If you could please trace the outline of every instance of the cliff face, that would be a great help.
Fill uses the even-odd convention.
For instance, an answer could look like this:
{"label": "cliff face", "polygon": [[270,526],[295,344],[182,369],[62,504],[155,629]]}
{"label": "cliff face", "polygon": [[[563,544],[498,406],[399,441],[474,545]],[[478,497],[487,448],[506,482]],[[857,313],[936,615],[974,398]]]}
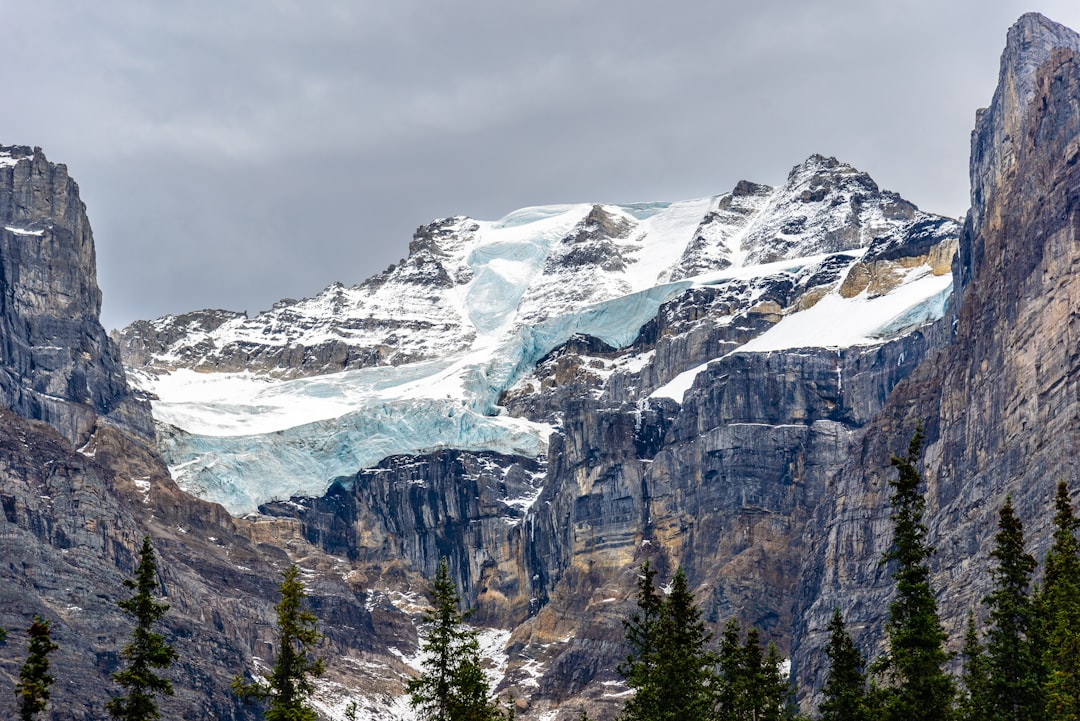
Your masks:
{"label": "cliff face", "polygon": [[76,183],[68,176],[66,166],[50,163],[39,149],[0,146],[0,402],[27,418],[46,421],[77,446],[86,442],[99,417],[125,426],[145,438],[153,438],[149,406],[134,399],[127,386],[117,347],[109,340],[98,320],[102,296],[97,286],[93,238]]}
{"label": "cliff face", "polygon": [[810,660],[824,642],[826,624],[833,605],[841,606],[864,645],[879,637],[881,611],[891,591],[884,571],[877,563],[889,538],[886,505],[889,454],[901,451],[920,418],[929,434],[925,457],[931,539],[937,546],[934,580],[947,630],[958,640],[967,607],[976,607],[989,584],[987,556],[996,526],[996,514],[1007,493],[1011,493],[1032,550],[1040,561],[1049,543],[1054,486],[1064,480],[1075,493],[1080,484],[1080,240],[1080,36],[1038,15],[1026,15],[1010,30],[1002,61],[999,85],[989,109],[980,111],[972,138],[972,205],[961,238],[954,274],[959,293],[945,330],[952,338],[897,387],[879,416],[868,426],[841,473],[828,486],[816,518],[812,560],[807,568],[796,628],[796,664],[807,683],[820,679]]}
{"label": "cliff face", "polygon": [[[49,163],[38,149],[0,147],[0,527],[0,626],[9,630],[8,644],[0,649],[0,688],[12,689],[25,656],[25,630],[34,614],[49,619],[58,650],[50,657],[55,678],[49,717],[65,721],[104,721],[104,703],[118,691],[109,675],[120,668],[119,653],[134,626],[115,603],[131,594],[122,581],[131,576],[143,534],[151,535],[158,558],[162,589],[171,608],[161,626],[181,657],[167,675],[174,680],[177,696],[159,704],[165,718],[238,720],[256,717],[255,709],[242,706],[228,688],[231,677],[254,669],[252,654],[271,656],[278,573],[293,559],[303,563],[312,599],[322,618],[327,652],[356,663],[374,648],[414,650],[417,636],[404,614],[350,582],[339,561],[304,542],[293,522],[265,520],[254,524],[234,519],[222,508],[179,491],[152,445],[154,435],[149,406],[128,388],[117,350],[100,325],[92,233],[76,187],[63,166]],[[383,674],[364,685],[372,693],[400,693],[404,665],[393,656],[382,661]],[[15,718],[14,695],[0,692],[0,718]],[[340,660],[331,670],[328,688],[342,677]]]}

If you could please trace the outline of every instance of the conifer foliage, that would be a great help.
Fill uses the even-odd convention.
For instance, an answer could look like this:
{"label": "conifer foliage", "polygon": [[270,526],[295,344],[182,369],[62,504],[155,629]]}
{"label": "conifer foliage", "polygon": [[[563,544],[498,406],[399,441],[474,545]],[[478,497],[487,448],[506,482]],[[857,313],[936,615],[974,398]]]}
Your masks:
{"label": "conifer foliage", "polygon": [[777,721],[788,717],[790,689],[780,670],[781,657],[772,643],[763,651],[758,630],[750,628],[743,644],[738,622],[729,619],[717,650],[711,643],[712,637],[689,590],[686,575],[681,568],[677,570],[666,597],[656,593],[655,572],[646,561],[642,566],[638,586],[638,610],[624,624],[629,654],[618,670],[634,693],[624,707],[621,718],[625,721]]}
{"label": "conifer foliage", "polygon": [[890,482],[893,492],[891,499],[894,534],[892,548],[884,554],[883,562],[893,565],[892,576],[896,583],[896,593],[889,607],[885,629],[888,643],[887,655],[874,666],[885,675],[882,703],[889,721],[941,721],[949,718],[955,691],[953,681],[944,669],[949,657],[945,649],[946,636],[939,619],[936,600],[930,584],[928,560],[935,551],[927,540],[927,529],[923,521],[925,501],[920,491],[922,479],[917,467],[925,437],[920,423],[912,438],[905,456],[891,458],[891,464],[898,469],[898,478]]}
{"label": "conifer foliage", "polygon": [[967,624],[961,654],[963,662],[962,680],[964,692],[959,701],[959,721],[983,721],[990,718],[988,692],[988,675],[984,650],[980,640],[973,610],[969,610]]}
{"label": "conifer foliage", "polygon": [[161,634],[155,632],[151,629],[168,611],[170,605],[154,600],[154,591],[158,587],[156,559],[149,536],[144,536],[139,555],[140,561],[133,579],[125,579],[124,585],[135,592],[131,597],[118,603],[121,609],[135,620],[136,626],[127,645],[120,651],[127,667],[113,675],[114,681],[125,690],[126,695],[114,698],[106,703],[106,710],[115,718],[125,721],[148,721],[160,718],[154,697],[160,695],[172,696],[173,692],[171,681],[157,674],[154,669],[167,669],[178,655]]}
{"label": "conifer foliage", "polygon": [[264,676],[263,682],[246,683],[239,677],[234,678],[232,686],[235,692],[245,699],[255,699],[265,702],[267,706],[264,718],[268,721],[317,721],[317,715],[307,702],[313,690],[313,680],[322,675],[324,668],[322,659],[313,657],[314,649],[322,637],[316,628],[317,618],[304,607],[305,591],[299,578],[299,570],[294,563],[282,573],[283,580],[279,588],[281,599],[275,607],[278,619],[278,648],[275,662],[270,674]]}
{"label": "conifer foliage", "polygon": [[715,704],[714,668],[716,664],[716,655],[709,647],[712,635],[706,628],[700,612],[688,588],[687,579],[683,569],[679,567],[673,579],[670,594],[662,601],[657,638],[655,680],[662,692],[657,718],[663,721],[705,721],[711,718]]}
{"label": "conifer foliage", "polygon": [[990,570],[995,586],[984,602],[989,608],[989,627],[986,654],[988,671],[987,692],[989,719],[995,721],[1032,721],[1041,718],[1041,693],[1037,654],[1032,642],[1034,620],[1029,590],[1031,576],[1036,566],[1035,558],[1025,552],[1022,526],[1012,507],[1011,497],[1007,497],[999,513],[999,526],[991,556],[997,564]]}
{"label": "conifer foliage", "polygon": [[17,699],[19,712],[21,721],[33,721],[37,714],[46,709],[50,696],[50,688],[54,680],[53,676],[49,674],[49,665],[48,654],[59,647],[50,638],[50,620],[35,616],[28,630],[29,640],[27,658],[20,670],[19,680],[14,689]]}
{"label": "conifer foliage", "polygon": [[1045,718],[1049,721],[1060,721],[1080,719],[1080,547],[1075,536],[1078,522],[1073,513],[1066,483],[1059,482],[1056,492],[1053,543],[1046,557],[1044,583],[1039,599],[1040,624],[1042,647],[1041,660],[1046,671],[1043,689],[1045,708]]}
{"label": "conifer foliage", "polygon": [[442,558],[433,586],[433,609],[425,614],[424,620],[430,627],[422,649],[425,656],[422,673],[407,683],[411,704],[423,721],[488,721],[501,718],[501,712],[490,698],[488,685],[480,665],[479,648],[476,633],[463,624],[468,615],[459,611],[460,598],[453,582],[450,578],[447,561]]}
{"label": "conifer foliage", "polygon": [[840,609],[836,607],[829,623],[829,640],[825,651],[830,667],[823,690],[823,699],[819,708],[822,721],[869,721],[866,699],[866,682],[864,674],[864,659],[846,629]]}
{"label": "conifer foliage", "polygon": [[623,621],[626,641],[629,651],[626,660],[616,668],[635,693],[624,706],[622,718],[628,721],[640,721],[657,718],[663,697],[656,673],[662,600],[657,592],[655,584],[656,571],[646,559],[641,566],[638,582],[637,611]]}

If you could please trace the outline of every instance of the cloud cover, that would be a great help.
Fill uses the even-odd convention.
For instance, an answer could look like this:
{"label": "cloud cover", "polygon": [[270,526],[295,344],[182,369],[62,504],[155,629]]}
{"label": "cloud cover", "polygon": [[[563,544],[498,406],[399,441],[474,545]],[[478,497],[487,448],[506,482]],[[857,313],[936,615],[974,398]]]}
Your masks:
{"label": "cloud cover", "polygon": [[854,0],[740,3],[547,0],[543,3],[334,0],[200,0],[171,4],[116,0],[91,3],[5,3],[8,103],[0,143],[39,145],[79,181],[95,231],[105,327],[205,307],[260,311],[279,298],[312,295],[331,282],[356,283],[402,257],[415,226],[453,213],[493,219],[521,206],[558,202],[671,200],[722,193],[743,178],[774,184],[810,153],[835,154],[925,209],[959,217],[968,204],[967,155],[975,109],[989,102],[1008,25],[1031,8],[1071,27],[1080,27],[1080,9],[1073,0],[1045,2],[1039,8],[1004,0],[858,2]]}

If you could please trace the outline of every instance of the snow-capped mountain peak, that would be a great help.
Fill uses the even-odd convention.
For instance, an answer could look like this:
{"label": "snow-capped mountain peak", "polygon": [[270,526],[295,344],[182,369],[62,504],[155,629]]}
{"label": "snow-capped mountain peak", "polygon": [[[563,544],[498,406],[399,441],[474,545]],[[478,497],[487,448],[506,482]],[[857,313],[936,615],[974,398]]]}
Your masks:
{"label": "snow-capped mountain peak", "polygon": [[[499,396],[530,374],[538,360],[576,335],[592,337],[614,349],[630,345],[667,302],[696,287],[718,289],[732,299],[715,323],[748,323],[745,350],[771,350],[797,343],[825,345],[879,342],[886,328],[898,332],[912,323],[938,314],[948,293],[947,263],[929,267],[929,248],[950,244],[959,230],[955,222],[924,213],[892,192],[883,191],[865,174],[834,159],[815,155],[794,168],[783,186],[775,188],[743,181],[727,194],[685,201],[623,205],[581,204],[524,208],[493,222],[456,216],[419,227],[404,260],[355,287],[333,284],[312,299],[281,302],[254,317],[221,311],[206,311],[133,324],[121,334],[121,347],[139,385],[153,395],[165,453],[179,481],[188,489],[243,513],[272,498],[319,494],[334,476],[348,475],[389,455],[448,447],[536,456],[545,453],[549,424],[499,413]],[[845,312],[858,317],[841,336],[812,329]],[[895,266],[899,256],[916,257],[917,270]],[[859,288],[847,276],[866,280]]]}

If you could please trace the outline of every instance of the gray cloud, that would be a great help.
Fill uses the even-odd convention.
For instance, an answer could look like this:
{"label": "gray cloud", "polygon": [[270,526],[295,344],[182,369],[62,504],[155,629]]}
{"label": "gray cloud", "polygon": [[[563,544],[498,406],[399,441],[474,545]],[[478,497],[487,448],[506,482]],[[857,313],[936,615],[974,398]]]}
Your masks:
{"label": "gray cloud", "polygon": [[[209,306],[259,311],[281,297],[311,295],[332,281],[356,283],[402,256],[415,226],[450,213],[493,219],[525,204],[673,199],[722,193],[741,178],[780,183],[791,166],[815,152],[839,156],[926,209],[957,216],[967,210],[967,145],[976,108],[990,101],[1006,29],[1028,6],[1015,2],[915,0],[873,3],[842,0],[742,3],[548,0],[544,3],[377,1],[207,0],[170,4],[107,0],[93,4],[44,1],[5,6],[8,107],[0,142],[41,145],[53,161],[65,162],[80,183],[96,236],[106,326]],[[1080,9],[1073,0],[1055,0],[1038,9],[1059,22],[1080,28]]]}

